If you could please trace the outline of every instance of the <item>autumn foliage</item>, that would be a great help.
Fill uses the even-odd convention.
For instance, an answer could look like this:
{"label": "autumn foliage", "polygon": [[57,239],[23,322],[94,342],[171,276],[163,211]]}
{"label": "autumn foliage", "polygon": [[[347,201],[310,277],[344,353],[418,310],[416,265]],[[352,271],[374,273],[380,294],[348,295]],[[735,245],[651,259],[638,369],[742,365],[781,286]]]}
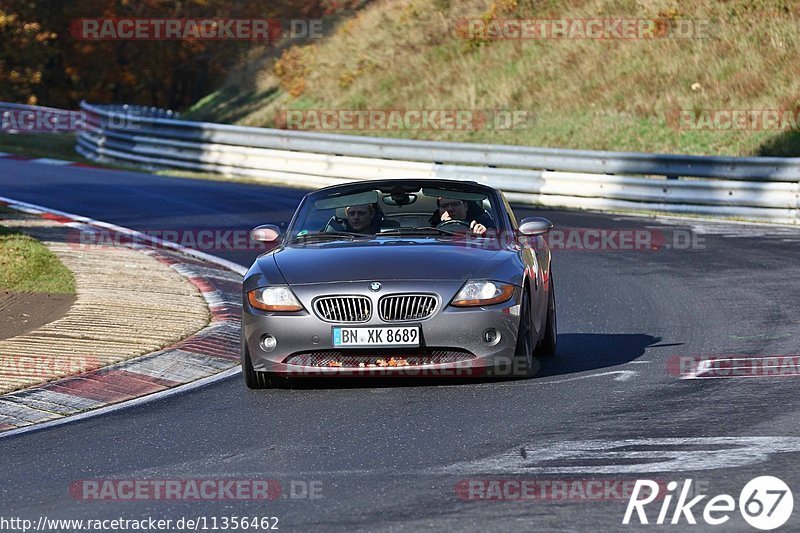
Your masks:
{"label": "autumn foliage", "polygon": [[266,2],[227,0],[185,0],[176,2],[160,0],[0,0],[0,100],[57,107],[75,108],[79,101],[138,103],[179,109],[193,103],[222,84],[227,72],[244,58],[252,47],[273,46],[280,44],[237,40],[128,41],[124,40],[90,41],[77,39],[70,34],[70,23],[82,18],[218,18],[305,19],[331,16],[349,3],[330,0],[273,0]]}

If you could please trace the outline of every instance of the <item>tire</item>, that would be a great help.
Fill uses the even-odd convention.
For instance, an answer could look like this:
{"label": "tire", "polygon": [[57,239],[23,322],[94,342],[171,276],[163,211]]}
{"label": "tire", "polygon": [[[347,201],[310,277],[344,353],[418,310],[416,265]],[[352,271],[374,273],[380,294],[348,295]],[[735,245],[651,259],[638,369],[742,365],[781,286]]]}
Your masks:
{"label": "tire", "polygon": [[552,271],[551,269],[549,281],[549,297],[544,337],[540,341],[536,351],[536,355],[541,356],[546,356],[550,357],[555,355],[557,351],[557,317],[554,284]]}
{"label": "tire", "polygon": [[276,377],[266,372],[256,372],[253,368],[248,348],[243,341],[242,348],[242,372],[245,384],[247,388],[256,390],[272,388],[276,386]]}
{"label": "tire", "polygon": [[525,287],[520,310],[520,320],[515,351],[515,362],[514,369],[521,368],[522,370],[521,376],[514,377],[530,377],[534,374],[537,367],[534,360],[534,334],[531,322],[531,311],[529,291]]}

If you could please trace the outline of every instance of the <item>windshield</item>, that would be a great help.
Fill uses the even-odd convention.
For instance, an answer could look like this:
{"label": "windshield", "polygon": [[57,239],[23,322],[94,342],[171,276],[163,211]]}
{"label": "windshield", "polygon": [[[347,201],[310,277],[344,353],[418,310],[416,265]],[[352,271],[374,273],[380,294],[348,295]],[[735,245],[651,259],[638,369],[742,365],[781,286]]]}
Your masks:
{"label": "windshield", "polygon": [[327,240],[336,236],[352,239],[352,235],[425,235],[440,236],[457,235],[467,233],[478,236],[489,230],[498,229],[500,208],[494,196],[477,186],[474,190],[437,185],[429,187],[419,186],[398,186],[385,190],[378,189],[366,182],[361,188],[349,186],[345,188],[325,190],[309,195],[305,200],[287,232],[287,238],[291,241],[306,241],[315,236]]}

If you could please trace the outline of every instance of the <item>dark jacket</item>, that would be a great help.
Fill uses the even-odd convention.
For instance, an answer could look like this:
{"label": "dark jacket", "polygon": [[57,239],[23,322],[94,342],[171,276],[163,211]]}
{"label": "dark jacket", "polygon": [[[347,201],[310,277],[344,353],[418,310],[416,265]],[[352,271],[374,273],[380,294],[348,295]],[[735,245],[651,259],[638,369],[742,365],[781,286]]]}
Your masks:
{"label": "dark jacket", "polygon": [[[496,227],[494,222],[489,214],[477,202],[471,201],[467,201],[467,207],[466,222],[470,224],[473,220],[485,226],[487,229]],[[435,227],[442,222],[439,209],[437,209],[431,217],[429,221],[431,226]]]}

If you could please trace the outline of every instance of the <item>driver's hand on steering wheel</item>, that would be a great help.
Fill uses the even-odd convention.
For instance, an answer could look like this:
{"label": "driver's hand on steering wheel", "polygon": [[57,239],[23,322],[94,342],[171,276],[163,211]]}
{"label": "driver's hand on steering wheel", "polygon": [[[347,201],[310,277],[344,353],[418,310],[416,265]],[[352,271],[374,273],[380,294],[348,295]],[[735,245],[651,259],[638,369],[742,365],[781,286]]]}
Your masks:
{"label": "driver's hand on steering wheel", "polygon": [[[474,235],[481,235],[486,234],[487,228],[483,225],[474,220],[469,224],[471,230]],[[451,220],[453,220],[447,211],[444,211],[440,217],[441,222],[445,222]]]}
{"label": "driver's hand on steering wheel", "polygon": [[475,235],[482,235],[486,233],[487,229],[484,225],[481,224],[474,220],[470,223],[470,228]]}

